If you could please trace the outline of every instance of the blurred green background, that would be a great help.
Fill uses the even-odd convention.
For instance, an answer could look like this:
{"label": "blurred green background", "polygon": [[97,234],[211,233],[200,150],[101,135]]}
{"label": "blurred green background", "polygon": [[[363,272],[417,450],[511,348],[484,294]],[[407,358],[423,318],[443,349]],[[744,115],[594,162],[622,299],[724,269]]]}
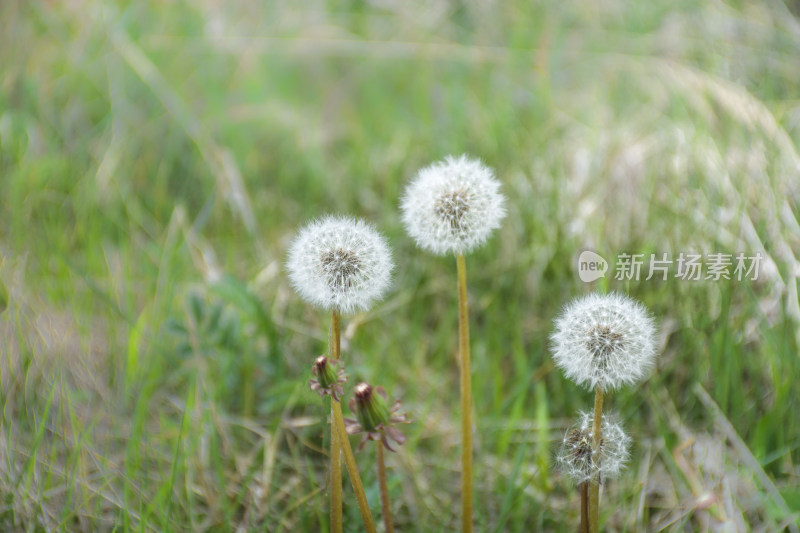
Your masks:
{"label": "blurred green background", "polygon": [[[413,419],[405,447],[389,457],[389,483],[398,531],[455,531],[459,522],[455,261],[417,251],[399,223],[398,196],[417,169],[448,154],[467,152],[495,168],[510,201],[508,218],[486,247],[468,257],[476,424],[476,531],[485,532],[572,531],[578,526],[578,493],[552,466],[553,451],[570,421],[593,400],[554,369],[547,346],[553,318],[566,301],[591,289],[574,272],[576,253],[589,247],[610,259],[620,253],[763,253],[759,281],[608,281],[609,288],[631,294],[647,305],[661,324],[659,368],[647,382],[606,399],[635,439],[631,462],[623,477],[604,485],[602,515],[606,531],[794,531],[800,514],[800,376],[797,279],[800,274],[800,9],[777,0],[746,2],[652,0],[647,2],[391,0],[331,2],[4,0],[0,3],[0,276],[0,406],[0,531],[327,531],[326,405],[306,387],[313,357],[325,350],[328,317],[305,304],[292,292],[282,267],[287,246],[296,230],[317,215],[344,213],[365,217],[388,235],[397,265],[393,292],[370,313],[344,318],[344,351],[352,381],[366,379],[402,398]],[[357,455],[373,512],[380,516],[373,445]],[[345,485],[345,529],[362,530],[349,486]]]}

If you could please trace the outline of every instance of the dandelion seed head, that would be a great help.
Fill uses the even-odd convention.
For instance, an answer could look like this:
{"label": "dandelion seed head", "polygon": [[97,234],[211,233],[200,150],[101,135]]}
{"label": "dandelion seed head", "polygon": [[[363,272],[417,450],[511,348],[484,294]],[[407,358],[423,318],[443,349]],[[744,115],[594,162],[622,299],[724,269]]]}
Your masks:
{"label": "dandelion seed head", "polygon": [[496,179],[492,170],[479,161],[463,155],[458,157],[449,156],[444,159],[420,170],[406,189],[401,203],[402,219],[407,231],[420,247],[438,255],[450,253],[460,254],[468,252],[485,242],[493,230],[497,229],[505,215],[505,198],[500,191],[500,183]]}
{"label": "dandelion seed head", "polygon": [[375,300],[381,297],[389,285],[393,266],[389,248],[384,239],[374,228],[362,221],[345,217],[329,216],[309,224],[300,231],[290,247],[286,265],[292,285],[304,300],[324,309],[335,309],[345,312],[368,309]]}
{"label": "dandelion seed head", "polygon": [[625,465],[628,459],[631,439],[624,431],[614,416],[603,416],[602,431],[598,453],[594,454],[592,449],[593,435],[593,414],[588,412],[582,412],[577,423],[566,431],[559,450],[556,456],[556,463],[560,471],[574,480],[576,484],[591,480],[599,474],[601,480],[617,477]]}
{"label": "dandelion seed head", "polygon": [[567,306],[555,321],[555,331],[551,336],[553,356],[556,365],[563,370],[566,376],[580,385],[592,388],[599,386],[604,390],[618,388],[624,384],[633,384],[645,378],[653,365],[656,352],[655,338],[656,330],[653,319],[642,305],[626,296],[613,293],[608,295],[591,294],[575,300]]}

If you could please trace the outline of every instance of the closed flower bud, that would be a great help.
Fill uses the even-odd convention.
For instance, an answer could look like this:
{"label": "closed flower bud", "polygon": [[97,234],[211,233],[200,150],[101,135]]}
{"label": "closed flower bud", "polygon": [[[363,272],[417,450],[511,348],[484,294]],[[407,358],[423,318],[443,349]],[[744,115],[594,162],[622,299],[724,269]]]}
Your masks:
{"label": "closed flower bud", "polygon": [[314,367],[315,373],[319,382],[322,387],[328,387],[336,382],[337,378],[337,374],[332,364],[329,364],[328,359],[324,356],[319,356],[315,361]]}
{"label": "closed flower bud", "polygon": [[354,397],[348,404],[350,408],[356,415],[356,419],[344,418],[347,434],[364,434],[359,450],[363,448],[368,440],[380,441],[389,451],[395,451],[389,444],[390,440],[402,445],[406,437],[394,425],[401,423],[409,423],[410,421],[405,414],[399,412],[401,404],[399,400],[395,400],[389,407],[387,392],[380,386],[374,388],[366,383],[361,383],[354,388]]}
{"label": "closed flower bud", "polygon": [[342,386],[346,381],[347,377],[343,370],[341,361],[333,360],[329,359],[321,354],[315,361],[312,367],[312,372],[315,377],[309,381],[310,389],[317,392],[322,396],[329,395],[338,401],[343,394]]}
{"label": "closed flower bud", "polygon": [[380,395],[367,383],[361,383],[355,387],[355,413],[358,420],[364,430],[368,432],[373,432],[378,430],[380,426],[389,421],[389,410],[385,399]]}

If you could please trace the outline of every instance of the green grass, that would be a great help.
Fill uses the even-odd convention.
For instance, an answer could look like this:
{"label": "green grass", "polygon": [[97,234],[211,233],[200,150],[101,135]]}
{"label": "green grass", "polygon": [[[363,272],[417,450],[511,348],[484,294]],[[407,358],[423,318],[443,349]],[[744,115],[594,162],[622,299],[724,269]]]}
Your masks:
{"label": "green grass", "polygon": [[[399,223],[398,196],[415,170],[449,153],[469,152],[495,168],[510,202],[507,221],[486,247],[468,257],[476,423],[476,531],[573,531],[578,523],[578,492],[550,466],[554,447],[578,410],[590,408],[592,397],[554,370],[547,345],[553,318],[565,301],[588,290],[573,269],[576,253],[588,246],[602,254],[761,251],[768,259],[759,282],[613,281],[607,285],[641,299],[661,322],[663,348],[656,373],[642,386],[607,399],[635,440],[627,473],[604,487],[602,514],[606,531],[750,529],[778,531],[800,515],[800,433],[798,273],[800,192],[800,22],[779,2],[666,2],[382,2],[276,3],[268,2],[55,2],[4,0],[0,6],[0,217],[0,307],[0,383],[0,529],[4,531],[327,531],[326,407],[307,387],[313,357],[325,350],[327,319],[293,294],[281,265],[294,231],[316,215],[346,213],[368,218],[388,236],[398,265],[392,293],[368,314],[343,319],[344,352],[351,378],[381,384],[402,400],[414,419],[401,452],[388,457],[389,485],[399,531],[454,531],[459,521],[455,261],[417,251]],[[373,513],[380,511],[373,446],[357,456]],[[346,483],[345,530],[360,531],[360,516]]]}

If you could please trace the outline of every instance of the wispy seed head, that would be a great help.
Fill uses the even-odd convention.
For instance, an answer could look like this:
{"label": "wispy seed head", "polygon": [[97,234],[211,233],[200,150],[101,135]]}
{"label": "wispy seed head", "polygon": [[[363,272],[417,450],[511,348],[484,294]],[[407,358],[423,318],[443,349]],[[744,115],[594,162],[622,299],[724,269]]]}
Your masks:
{"label": "wispy seed head", "polygon": [[613,293],[605,295],[591,294],[569,303],[555,321],[555,331],[551,336],[553,357],[557,366],[565,372],[566,376],[579,384],[593,388],[598,386],[604,389],[615,389],[624,384],[633,384],[645,378],[653,365],[656,352],[656,329],[653,319],[642,305],[629,297]]}
{"label": "wispy seed head", "polygon": [[505,215],[505,198],[500,191],[500,183],[495,179],[493,171],[478,160],[463,155],[459,157],[450,156],[421,170],[406,188],[401,205],[403,222],[409,234],[421,248],[439,255],[465,253],[484,243],[494,229],[498,228]]}
{"label": "wispy seed head", "polygon": [[393,266],[389,249],[383,237],[374,229],[363,221],[342,217],[327,217],[311,223],[301,230],[290,247],[287,262],[287,268],[291,282],[296,290],[306,301],[325,309],[336,309],[346,313],[358,309],[366,310],[376,299],[380,298],[388,287]]}
{"label": "wispy seed head", "polygon": [[613,416],[604,416],[602,423],[602,432],[598,454],[593,452],[592,448],[593,438],[593,417],[591,413],[585,412],[580,414],[578,423],[571,427],[565,434],[556,458],[556,464],[560,470],[574,480],[578,484],[590,480],[599,474],[601,480],[616,477],[621,471],[628,459],[631,439],[626,435],[621,426]]}

